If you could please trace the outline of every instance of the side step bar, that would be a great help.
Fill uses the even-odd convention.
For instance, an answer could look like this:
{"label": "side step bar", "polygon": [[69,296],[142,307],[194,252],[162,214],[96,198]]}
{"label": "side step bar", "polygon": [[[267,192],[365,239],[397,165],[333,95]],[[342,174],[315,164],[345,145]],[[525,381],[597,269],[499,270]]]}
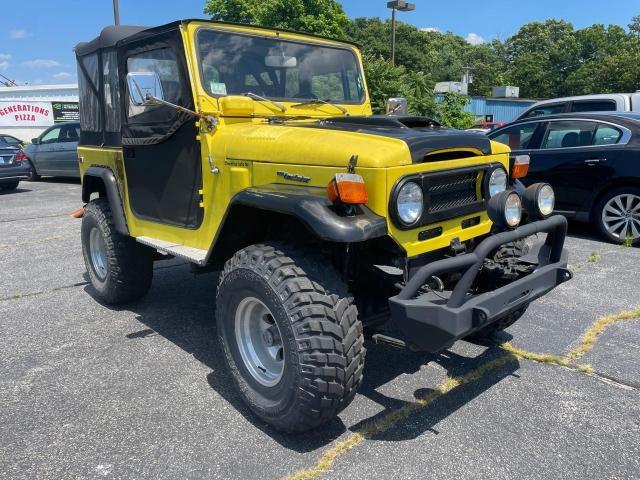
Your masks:
{"label": "side step bar", "polygon": [[148,237],[137,237],[136,241],[140,243],[156,249],[160,252],[184,259],[200,266],[205,266],[208,251],[173,243]]}

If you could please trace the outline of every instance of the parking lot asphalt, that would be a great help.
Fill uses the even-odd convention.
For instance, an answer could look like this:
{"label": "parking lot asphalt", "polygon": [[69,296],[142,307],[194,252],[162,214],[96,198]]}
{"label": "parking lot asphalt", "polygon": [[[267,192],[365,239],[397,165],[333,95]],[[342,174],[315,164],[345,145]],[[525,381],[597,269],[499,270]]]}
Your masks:
{"label": "parking lot asphalt", "polygon": [[80,244],[80,222],[67,214],[81,205],[79,184],[68,179],[21,183],[20,190],[0,196],[0,478],[180,478],[271,479],[350,478],[639,479],[640,470],[640,321],[632,311],[640,307],[640,249],[619,247],[600,241],[590,228],[572,224],[567,245],[574,278],[531,306],[525,316],[501,336],[506,345],[480,345],[462,341],[437,356],[368,345],[364,384],[353,403],[330,425],[307,434],[283,435],[256,420],[236,396],[217,344],[214,321],[216,274],[193,276],[187,264],[176,260],[156,263],[152,291],[143,299],[124,308],[109,308],[95,301],[85,275]]}

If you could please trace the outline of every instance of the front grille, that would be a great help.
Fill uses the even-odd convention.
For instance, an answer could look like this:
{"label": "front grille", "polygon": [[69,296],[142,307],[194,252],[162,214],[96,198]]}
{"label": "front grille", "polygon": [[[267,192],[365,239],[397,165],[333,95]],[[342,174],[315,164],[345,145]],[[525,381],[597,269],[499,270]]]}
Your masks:
{"label": "front grille", "polygon": [[[392,219],[396,226],[402,230],[408,230],[480,212],[486,208],[486,204],[483,191],[480,184],[486,173],[500,164],[494,163],[471,167],[423,173],[404,177],[395,185],[390,206]],[[415,224],[405,225],[398,217],[396,211],[397,192],[405,183],[411,181],[421,185],[424,195],[424,209],[422,217]]]}
{"label": "front grille", "polygon": [[477,185],[478,171],[474,172],[430,178],[425,183],[425,194],[429,197],[428,210],[429,213],[435,213],[457,208],[472,204],[478,200],[477,195]]}

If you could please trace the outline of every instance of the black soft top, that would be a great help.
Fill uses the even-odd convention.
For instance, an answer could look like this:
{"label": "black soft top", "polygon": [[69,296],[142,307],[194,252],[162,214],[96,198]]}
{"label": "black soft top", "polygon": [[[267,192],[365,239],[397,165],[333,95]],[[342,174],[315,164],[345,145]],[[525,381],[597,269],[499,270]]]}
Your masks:
{"label": "black soft top", "polygon": [[109,26],[104,28],[101,32],[99,36],[90,41],[77,44],[74,50],[77,56],[83,56],[94,52],[100,49],[114,48],[117,42],[133,35],[149,28],[144,26],[137,26],[122,25],[118,26]]}
{"label": "black soft top", "polygon": [[360,48],[361,44],[345,39],[340,39],[311,34],[303,32],[273,27],[265,27],[256,25],[228,22],[213,21],[208,19],[182,19],[163,25],[155,27],[122,25],[105,27],[102,31],[99,36],[90,41],[77,44],[74,50],[77,56],[83,56],[94,52],[100,49],[114,48],[118,42],[146,30],[154,31],[159,30],[163,30],[168,27],[174,27],[181,24],[198,21],[221,26],[230,25],[248,27],[265,30],[285,32],[299,34],[307,36],[349,44]]}

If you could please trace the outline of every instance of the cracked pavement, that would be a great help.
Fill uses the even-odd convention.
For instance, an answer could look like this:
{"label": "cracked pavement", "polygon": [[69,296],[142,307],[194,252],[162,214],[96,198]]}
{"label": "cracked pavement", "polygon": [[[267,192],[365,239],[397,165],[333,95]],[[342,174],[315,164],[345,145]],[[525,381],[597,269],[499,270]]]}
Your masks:
{"label": "cracked pavement", "polygon": [[[353,403],[328,427],[300,435],[282,435],[257,421],[237,398],[216,341],[214,319],[216,274],[193,276],[185,262],[174,260],[156,263],[153,289],[145,299],[123,308],[107,308],[95,300],[86,281],[79,239],[80,221],[67,215],[81,205],[79,183],[68,180],[47,180],[35,183],[23,182],[18,193],[0,195],[0,478],[173,478],[278,479],[299,473],[297,478],[423,478],[432,476],[466,478],[601,478],[640,479],[640,319],[615,322],[604,330],[593,347],[575,363],[591,365],[596,375],[533,360],[498,348],[462,342],[437,355],[414,353],[369,344],[364,384]],[[520,351],[565,356],[580,344],[582,335],[601,317],[640,308],[640,249],[622,248],[603,242],[587,226],[571,225],[568,246],[575,278],[531,306],[526,315],[502,336]],[[353,442],[363,430],[366,438]]]}

